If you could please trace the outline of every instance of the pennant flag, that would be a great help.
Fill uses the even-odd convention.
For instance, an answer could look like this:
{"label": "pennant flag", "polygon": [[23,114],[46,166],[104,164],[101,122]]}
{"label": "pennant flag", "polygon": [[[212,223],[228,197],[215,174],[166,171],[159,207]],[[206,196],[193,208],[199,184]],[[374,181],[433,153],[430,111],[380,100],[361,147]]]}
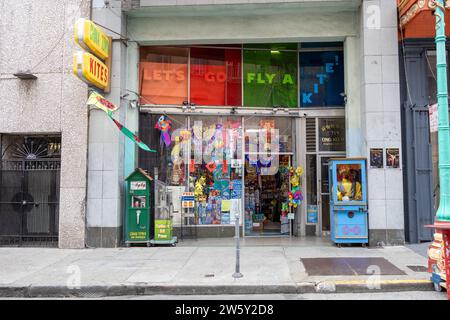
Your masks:
{"label": "pennant flag", "polygon": [[113,118],[111,114],[108,113],[108,115],[111,119],[116,125],[123,134],[127,137],[133,141],[142,149],[149,152],[156,152],[156,150],[153,150],[151,149],[134,134],[128,129]]}
{"label": "pennant flag", "polygon": [[88,105],[94,106],[102,110],[111,116],[113,112],[117,110],[118,108],[112,103],[106,99],[101,95],[94,91],[90,94],[87,104]]}
{"label": "pennant flag", "polygon": [[134,142],[142,149],[149,152],[157,152],[151,149],[144,143],[134,134],[128,129],[121,124],[113,118],[113,112],[119,109],[115,105],[106,99],[101,95],[94,91],[90,95],[86,105],[94,106],[104,111],[116,125],[123,134]]}

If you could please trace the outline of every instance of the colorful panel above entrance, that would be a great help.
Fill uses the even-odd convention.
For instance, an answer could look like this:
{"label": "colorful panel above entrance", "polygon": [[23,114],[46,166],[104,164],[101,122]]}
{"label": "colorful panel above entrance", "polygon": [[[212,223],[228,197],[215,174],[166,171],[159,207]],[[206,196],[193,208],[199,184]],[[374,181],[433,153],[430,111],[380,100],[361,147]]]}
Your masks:
{"label": "colorful panel above entrance", "polygon": [[289,43],[287,44],[267,44],[221,45],[180,47],[142,47],[140,51],[139,85],[140,103],[146,105],[182,105],[274,108],[319,107],[344,107],[344,73],[342,43],[332,43],[306,44]]}

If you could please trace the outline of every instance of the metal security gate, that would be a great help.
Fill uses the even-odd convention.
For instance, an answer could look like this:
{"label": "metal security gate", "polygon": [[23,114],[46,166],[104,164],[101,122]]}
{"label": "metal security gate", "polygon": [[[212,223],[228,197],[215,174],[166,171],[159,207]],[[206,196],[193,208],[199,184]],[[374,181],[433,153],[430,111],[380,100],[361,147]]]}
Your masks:
{"label": "metal security gate", "polygon": [[428,108],[423,106],[410,106],[406,104],[404,107],[403,140],[403,149],[404,154],[403,158],[405,199],[404,198],[405,210],[406,240],[411,243],[418,243],[432,240],[432,231],[423,226],[433,223],[434,212],[433,207],[433,193],[432,170],[431,149]]}
{"label": "metal security gate", "polygon": [[32,160],[25,159],[17,160],[1,160],[0,165],[0,245],[5,246],[57,246],[58,236],[58,225],[60,177],[60,159],[41,159]]}

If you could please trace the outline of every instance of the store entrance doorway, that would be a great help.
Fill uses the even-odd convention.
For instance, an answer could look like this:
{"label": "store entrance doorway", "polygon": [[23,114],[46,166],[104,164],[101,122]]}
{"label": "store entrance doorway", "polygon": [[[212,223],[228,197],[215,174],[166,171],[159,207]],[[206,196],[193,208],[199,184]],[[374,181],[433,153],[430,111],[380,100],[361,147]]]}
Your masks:
{"label": "store entrance doorway", "polygon": [[273,119],[252,117],[244,118],[245,138],[244,169],[244,180],[245,192],[244,196],[245,214],[245,236],[252,236],[256,237],[273,236],[290,236],[290,226],[288,218],[289,208],[289,200],[288,196],[290,187],[288,168],[293,165],[294,157],[292,143],[293,131],[291,119],[279,118]]}
{"label": "store entrance doorway", "polygon": [[279,163],[280,169],[271,174],[264,174],[256,164],[252,164],[246,156],[245,165],[245,235],[258,237],[267,236],[289,236],[289,221],[286,215],[289,210],[288,203],[289,177],[286,173],[287,168],[292,164],[292,155],[279,155]]}

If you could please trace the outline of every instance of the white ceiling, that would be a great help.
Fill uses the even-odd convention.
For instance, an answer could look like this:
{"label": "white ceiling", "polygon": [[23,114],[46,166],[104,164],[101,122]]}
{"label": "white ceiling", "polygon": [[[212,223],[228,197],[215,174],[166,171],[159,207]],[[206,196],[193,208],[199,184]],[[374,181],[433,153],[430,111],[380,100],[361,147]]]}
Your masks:
{"label": "white ceiling", "polygon": [[355,11],[361,4],[361,0],[301,0],[295,1],[259,0],[236,0],[228,2],[243,2],[238,4],[222,4],[227,1],[221,1],[222,5],[216,2],[209,4],[200,5],[195,1],[188,1],[184,0],[182,5],[175,0],[158,1],[154,0],[141,0],[140,8],[128,11],[127,15],[131,17],[151,17],[178,16],[182,17],[191,16],[211,16],[218,15],[222,16],[265,15],[290,13],[294,10],[300,10],[304,12],[332,12]]}

